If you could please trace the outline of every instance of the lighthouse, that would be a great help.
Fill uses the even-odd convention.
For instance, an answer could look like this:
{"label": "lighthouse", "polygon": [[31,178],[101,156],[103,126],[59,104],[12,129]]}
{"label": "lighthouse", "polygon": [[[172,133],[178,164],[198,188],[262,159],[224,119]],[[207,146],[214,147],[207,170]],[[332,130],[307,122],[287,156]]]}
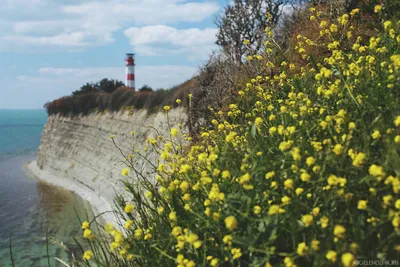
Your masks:
{"label": "lighthouse", "polygon": [[126,61],[126,80],[125,85],[130,88],[135,89],[135,75],[134,70],[135,66],[134,59],[134,54],[128,53],[126,56],[125,63]]}

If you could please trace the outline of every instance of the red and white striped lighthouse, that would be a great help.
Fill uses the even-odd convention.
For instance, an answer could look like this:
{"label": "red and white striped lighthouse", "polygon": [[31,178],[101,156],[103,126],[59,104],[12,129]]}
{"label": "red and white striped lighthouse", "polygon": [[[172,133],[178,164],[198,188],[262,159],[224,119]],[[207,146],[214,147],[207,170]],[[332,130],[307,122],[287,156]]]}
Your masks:
{"label": "red and white striped lighthouse", "polygon": [[126,62],[126,81],[125,83],[126,87],[132,88],[135,89],[135,75],[134,70],[135,66],[134,59],[134,54],[126,54],[126,56],[127,56],[125,60]]}

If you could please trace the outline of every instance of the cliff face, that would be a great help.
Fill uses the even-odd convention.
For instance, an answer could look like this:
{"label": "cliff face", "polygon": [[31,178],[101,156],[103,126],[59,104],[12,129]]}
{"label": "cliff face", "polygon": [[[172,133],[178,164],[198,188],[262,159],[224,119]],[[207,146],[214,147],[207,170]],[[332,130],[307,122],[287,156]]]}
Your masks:
{"label": "cliff face", "polygon": [[[37,157],[37,164],[40,169],[65,178],[70,179],[71,183],[75,183],[92,190],[110,203],[112,203],[116,193],[124,193],[124,185],[120,182],[122,178],[121,171],[125,166],[122,162],[124,158],[111,141],[110,135],[114,135],[114,140],[127,157],[131,152],[133,148],[143,152],[143,148],[148,145],[146,139],[152,137],[157,138],[158,134],[168,138],[170,130],[165,113],[160,113],[148,115],[146,111],[137,111],[130,115],[128,112],[122,113],[92,114],[87,116],[67,117],[56,115],[49,116],[43,131],[42,138]],[[170,127],[178,127],[178,124],[186,122],[186,115],[183,109],[172,109],[168,115]],[[151,179],[153,175],[149,171],[149,164],[142,160],[137,160],[136,168],[144,169],[144,173]],[[147,153],[153,163],[156,158],[151,149]],[[134,136],[130,135],[131,130],[135,132]]]}

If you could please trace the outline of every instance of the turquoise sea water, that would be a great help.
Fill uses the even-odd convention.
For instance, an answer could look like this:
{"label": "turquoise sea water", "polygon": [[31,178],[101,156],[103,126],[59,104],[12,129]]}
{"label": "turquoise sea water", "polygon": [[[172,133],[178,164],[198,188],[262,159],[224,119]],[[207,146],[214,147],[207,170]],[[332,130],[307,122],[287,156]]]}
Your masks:
{"label": "turquoise sea water", "polygon": [[[72,193],[39,181],[26,172],[24,166],[27,162],[35,159],[37,149],[40,143],[42,129],[47,119],[47,115],[44,110],[0,110],[0,267],[7,266],[12,266],[9,247],[10,233],[12,233],[12,252],[15,266],[26,267],[35,267],[48,266],[48,253],[50,260],[51,266],[63,266],[55,260],[55,256],[67,262],[71,259],[71,254],[81,255],[79,248],[74,242],[72,237],[80,238],[82,234],[79,225],[75,209],[83,219],[90,210],[90,205],[85,201]],[[49,254],[46,248],[46,232],[48,234]]]}

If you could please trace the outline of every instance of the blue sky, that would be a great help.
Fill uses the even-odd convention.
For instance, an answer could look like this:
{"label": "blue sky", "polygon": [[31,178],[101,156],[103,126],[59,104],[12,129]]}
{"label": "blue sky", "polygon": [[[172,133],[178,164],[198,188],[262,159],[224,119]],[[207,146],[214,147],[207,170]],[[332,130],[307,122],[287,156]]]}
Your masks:
{"label": "blue sky", "polygon": [[198,68],[207,60],[209,54],[218,48],[215,44],[216,27],[213,22],[214,17],[226,4],[226,0],[194,1],[184,0],[4,0],[0,9],[0,93],[0,109],[41,108],[45,102],[69,94],[86,82],[97,81],[105,77],[124,81],[124,54],[128,52],[136,52],[136,86],[141,87],[144,83],[156,88],[168,88],[184,81],[198,72]]}

